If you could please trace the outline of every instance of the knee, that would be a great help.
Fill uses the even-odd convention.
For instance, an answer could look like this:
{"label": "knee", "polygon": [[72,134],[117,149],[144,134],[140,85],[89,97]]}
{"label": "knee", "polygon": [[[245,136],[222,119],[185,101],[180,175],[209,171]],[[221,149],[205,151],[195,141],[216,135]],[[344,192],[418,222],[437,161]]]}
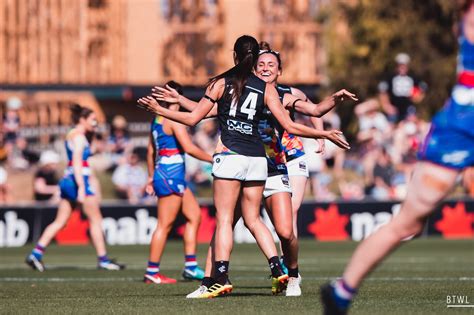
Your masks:
{"label": "knee", "polygon": [[425,221],[423,220],[413,220],[409,221],[406,221],[399,224],[395,225],[395,231],[398,238],[402,240],[408,237],[410,237],[418,234],[422,232],[424,225]]}
{"label": "knee", "polygon": [[248,220],[244,220],[244,224],[247,229],[251,232],[253,232],[256,228],[257,224],[259,223],[259,219],[256,220],[252,219],[246,219]]}
{"label": "knee", "polygon": [[188,218],[187,222],[192,225],[197,226],[199,226],[201,222],[201,216],[198,216],[194,217]]}
{"label": "knee", "polygon": [[169,234],[172,228],[172,223],[166,223],[168,222],[162,223],[164,222],[159,222],[155,231],[155,233],[163,233],[167,235]]}
{"label": "knee", "polygon": [[290,242],[295,238],[292,227],[284,227],[276,230],[277,233],[279,238],[282,242]]}

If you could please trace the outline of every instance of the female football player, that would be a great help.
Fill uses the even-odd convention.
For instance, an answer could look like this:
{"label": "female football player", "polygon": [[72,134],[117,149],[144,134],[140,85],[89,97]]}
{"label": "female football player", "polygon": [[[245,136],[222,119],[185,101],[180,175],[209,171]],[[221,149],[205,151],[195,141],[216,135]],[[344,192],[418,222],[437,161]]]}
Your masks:
{"label": "female football player", "polygon": [[[149,178],[147,189],[148,194],[155,194],[158,198],[157,208],[158,214],[158,221],[157,226],[152,236],[149,259],[144,281],[148,283],[163,284],[176,283],[175,279],[169,278],[160,273],[160,261],[166,242],[169,233],[181,207],[186,220],[184,235],[185,267],[182,274],[183,278],[202,280],[205,272],[197,265],[196,253],[197,234],[200,222],[201,214],[199,205],[191,191],[187,186],[185,178],[185,169],[184,152],[198,159],[212,163],[212,157],[198,147],[194,145],[184,125],[170,120],[160,116],[156,116],[152,123],[147,159]],[[179,111],[179,105],[163,103],[162,105],[173,111]],[[181,86],[177,83],[173,81],[166,83],[181,93]]]}
{"label": "female football player", "polygon": [[434,211],[435,207],[450,192],[463,169],[474,165],[474,130],[471,125],[474,119],[474,1],[470,0],[464,5],[459,37],[458,79],[450,98],[442,110],[434,116],[431,128],[419,153],[420,160],[415,167],[411,181],[408,188],[408,194],[402,205],[400,213],[389,222],[366,239],[357,247],[344,272],[342,278],[331,284],[324,285],[321,289],[321,296],[324,308],[326,314],[346,314],[353,297],[364,279],[385,258],[400,245],[401,241],[421,232],[428,216]]}
{"label": "female football player", "polygon": [[267,174],[267,163],[265,149],[258,133],[258,126],[265,104],[285,130],[295,134],[312,138],[327,138],[343,148],[350,148],[339,131],[317,131],[302,125],[294,123],[285,113],[275,88],[255,76],[253,72],[259,53],[258,43],[252,36],[240,36],[234,46],[234,58],[236,65],[227,71],[213,78],[207,88],[205,96],[201,99],[198,106],[190,113],[171,111],[160,106],[152,96],[139,99],[141,106],[162,116],[190,125],[194,125],[206,116],[213,107],[214,103],[218,103],[217,112],[221,133],[220,139],[213,162],[214,190],[214,202],[216,209],[216,223],[213,285],[206,291],[209,297],[217,296],[232,291],[232,286],[228,280],[229,260],[233,242],[233,225],[234,212],[239,196],[241,200],[242,216],[247,227],[259,242],[262,251],[268,259],[274,282],[279,283],[279,289],[286,284],[288,277],[282,270],[270,232],[261,219],[259,212],[261,199]]}
{"label": "female football player", "polygon": [[26,259],[26,263],[34,269],[43,272],[45,268],[42,260],[45,249],[56,235],[66,224],[73,210],[76,205],[81,205],[84,213],[87,217],[90,225],[90,235],[98,257],[98,268],[106,270],[119,270],[124,268],[124,266],[108,258],[102,227],[102,217],[99,206],[99,200],[94,191],[92,183],[93,179],[90,168],[88,163],[88,159],[91,155],[91,146],[85,134],[93,133],[97,125],[96,114],[90,109],[76,104],[72,106],[72,120],[75,125],[66,137],[65,145],[69,162],[64,175],[59,184],[61,193],[61,198],[55,220],[45,228],[35,247]]}

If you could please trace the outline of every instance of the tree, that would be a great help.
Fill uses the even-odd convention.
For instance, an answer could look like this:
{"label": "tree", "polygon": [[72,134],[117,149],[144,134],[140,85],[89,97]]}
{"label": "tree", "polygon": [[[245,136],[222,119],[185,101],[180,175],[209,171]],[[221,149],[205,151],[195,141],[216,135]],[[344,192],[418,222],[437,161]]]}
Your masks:
{"label": "tree", "polygon": [[[334,89],[345,87],[356,92],[362,100],[377,95],[377,83],[395,68],[394,57],[398,52],[407,52],[411,57],[411,70],[428,84],[429,89],[425,98],[418,106],[419,112],[427,119],[444,104],[455,81],[457,44],[453,29],[458,8],[456,1],[436,0],[386,0],[382,1],[362,0],[347,0],[332,3],[322,10],[318,19],[324,26],[324,38],[328,56],[327,72],[330,79],[329,85]],[[343,107],[340,113],[346,124],[352,115],[351,108]]]}

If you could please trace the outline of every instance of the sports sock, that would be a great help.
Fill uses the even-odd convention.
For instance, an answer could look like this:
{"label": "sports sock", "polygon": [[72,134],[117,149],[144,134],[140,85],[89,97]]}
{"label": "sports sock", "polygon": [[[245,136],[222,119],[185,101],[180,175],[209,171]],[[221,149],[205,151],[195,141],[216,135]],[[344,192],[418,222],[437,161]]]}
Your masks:
{"label": "sports sock", "polygon": [[284,274],[283,273],[280,262],[278,256],[275,256],[268,259],[268,262],[271,270],[272,276],[272,277],[277,278]]}
{"label": "sports sock", "polygon": [[35,248],[32,250],[31,255],[32,255],[38,260],[42,260],[43,254],[44,256],[45,247],[40,245],[41,244],[36,244]]}
{"label": "sports sock", "polygon": [[291,277],[298,278],[299,274],[299,271],[298,266],[295,268],[289,268],[288,266],[288,276]]}
{"label": "sports sock", "polygon": [[152,276],[153,276],[159,273],[159,270],[160,262],[156,262],[148,261],[147,269],[146,270],[146,274]]}
{"label": "sports sock", "polygon": [[226,284],[228,277],[229,261],[216,261],[214,262],[215,278],[216,282],[222,285]]}
{"label": "sports sock", "polygon": [[99,263],[109,263],[110,261],[110,260],[107,255],[108,254],[106,254],[102,256],[98,256],[98,258],[97,258]]}
{"label": "sports sock", "polygon": [[347,285],[343,279],[339,279],[334,283],[332,284],[333,290],[334,301],[338,307],[344,309],[348,308],[351,301],[353,297],[357,292],[357,290]]}
{"label": "sports sock", "polygon": [[208,288],[210,288],[215,282],[216,281],[212,278],[210,277],[204,277],[202,280],[201,285],[206,286]]}
{"label": "sports sock", "polygon": [[195,254],[191,255],[185,255],[185,269],[187,269],[193,271],[195,270],[198,265]]}

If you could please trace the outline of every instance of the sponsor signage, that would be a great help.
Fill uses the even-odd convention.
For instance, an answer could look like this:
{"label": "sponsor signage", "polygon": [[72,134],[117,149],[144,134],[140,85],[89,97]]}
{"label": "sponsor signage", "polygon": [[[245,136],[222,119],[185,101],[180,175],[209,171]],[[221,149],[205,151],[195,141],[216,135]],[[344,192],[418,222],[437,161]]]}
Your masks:
{"label": "sponsor signage", "polygon": [[[360,241],[388,222],[400,212],[400,204],[395,202],[336,202],[334,203],[305,203],[301,206],[298,217],[298,229],[301,238],[313,238],[318,241],[336,241],[351,240]],[[104,217],[103,228],[108,244],[115,245],[149,244],[153,232],[157,224],[156,209],[154,205],[139,206],[130,205],[104,204],[101,209]],[[22,246],[29,242],[35,242],[39,237],[46,226],[53,221],[56,213],[56,208],[48,206],[14,207],[0,207],[0,247],[13,247]],[[443,202],[434,213],[428,219],[421,236],[436,235],[447,239],[474,238],[474,200],[460,200]],[[67,224],[58,234],[55,239],[56,243],[62,245],[84,245],[90,243],[89,224],[85,217],[80,210],[74,210]],[[197,240],[202,243],[207,243],[211,240],[215,225],[215,208],[209,204],[203,204],[201,208],[202,217]],[[235,227],[234,236],[236,242],[241,243],[256,242],[240,220]],[[170,236],[174,238],[179,238],[184,234],[185,218],[181,216],[177,219]],[[266,212],[262,210],[262,217],[265,223],[271,228],[275,241],[277,236]]]}

